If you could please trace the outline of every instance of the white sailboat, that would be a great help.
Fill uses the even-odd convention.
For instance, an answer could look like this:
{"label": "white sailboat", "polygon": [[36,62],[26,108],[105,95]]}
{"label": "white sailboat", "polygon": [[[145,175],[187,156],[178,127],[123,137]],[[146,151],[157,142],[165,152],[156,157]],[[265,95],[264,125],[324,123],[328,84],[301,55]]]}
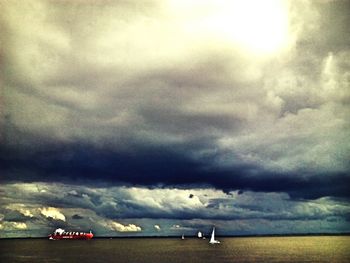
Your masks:
{"label": "white sailboat", "polygon": [[184,240],[185,238],[183,233],[181,239]]}
{"label": "white sailboat", "polygon": [[218,244],[221,242],[217,240],[215,240],[215,228],[214,226],[212,232],[211,237],[209,243],[212,244]]}
{"label": "white sailboat", "polygon": [[197,238],[202,238],[203,236],[201,231],[199,231],[197,235],[199,237]]}

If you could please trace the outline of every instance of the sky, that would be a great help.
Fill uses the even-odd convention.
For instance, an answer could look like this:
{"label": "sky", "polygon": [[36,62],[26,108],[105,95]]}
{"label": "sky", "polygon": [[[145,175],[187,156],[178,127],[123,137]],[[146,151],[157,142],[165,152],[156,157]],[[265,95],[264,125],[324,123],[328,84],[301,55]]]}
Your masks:
{"label": "sky", "polygon": [[0,114],[0,237],[44,237],[59,227],[69,230],[92,231],[98,236],[141,236],[194,235],[200,230],[207,235],[214,224],[219,235],[235,235],[350,232],[350,30],[350,1],[337,0],[248,0],[244,1],[204,0],[125,0],[121,1],[101,0],[30,0],[24,1],[0,0],[1,85]]}

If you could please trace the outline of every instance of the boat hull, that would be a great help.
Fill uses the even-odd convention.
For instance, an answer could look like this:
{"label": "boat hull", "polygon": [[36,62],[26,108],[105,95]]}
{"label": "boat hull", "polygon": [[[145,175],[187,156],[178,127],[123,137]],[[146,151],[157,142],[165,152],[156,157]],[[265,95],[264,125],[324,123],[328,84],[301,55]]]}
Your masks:
{"label": "boat hull", "polygon": [[54,235],[54,234],[49,236],[49,239],[52,240],[88,240],[93,238],[93,234],[87,233],[88,234],[76,235]]}

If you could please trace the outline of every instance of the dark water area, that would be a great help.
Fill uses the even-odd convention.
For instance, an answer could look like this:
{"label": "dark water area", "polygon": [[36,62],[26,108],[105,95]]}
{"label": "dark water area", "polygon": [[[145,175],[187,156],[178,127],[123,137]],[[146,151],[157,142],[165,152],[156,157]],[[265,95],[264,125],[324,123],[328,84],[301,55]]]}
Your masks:
{"label": "dark water area", "polygon": [[163,263],[180,262],[285,262],[350,262],[350,236],[309,236],[307,237],[256,237],[234,238],[220,238],[221,244],[211,245],[205,240],[190,238],[185,240],[170,238],[126,238],[79,240],[64,240],[52,241],[44,239],[0,239],[0,262],[6,263],[25,262],[137,262]]}

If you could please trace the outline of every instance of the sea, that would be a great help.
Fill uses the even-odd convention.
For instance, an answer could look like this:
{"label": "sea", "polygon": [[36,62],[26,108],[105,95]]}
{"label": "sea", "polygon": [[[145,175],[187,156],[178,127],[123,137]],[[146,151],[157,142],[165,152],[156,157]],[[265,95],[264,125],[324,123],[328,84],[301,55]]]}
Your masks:
{"label": "sea", "polygon": [[128,262],[171,263],[198,262],[202,263],[209,262],[332,262],[341,262],[346,263],[350,262],[350,236],[293,236],[279,237],[219,237],[220,244],[209,244],[207,240],[195,238],[187,238],[183,240],[176,238],[109,238],[86,240],[60,240],[36,239],[0,239],[0,262],[4,263],[25,262],[79,262],[83,263],[94,262]]}

